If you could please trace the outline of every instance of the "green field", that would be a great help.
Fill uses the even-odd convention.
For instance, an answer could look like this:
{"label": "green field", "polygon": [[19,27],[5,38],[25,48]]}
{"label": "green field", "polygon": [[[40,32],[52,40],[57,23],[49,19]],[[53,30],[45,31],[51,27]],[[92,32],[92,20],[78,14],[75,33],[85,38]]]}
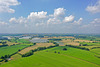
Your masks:
{"label": "green field", "polygon": [[18,60],[12,61],[2,65],[0,67],[81,67],[79,66],[84,67],[100,67],[97,65],[92,63],[82,60],[69,56],[62,54],[51,53],[42,51],[41,52],[35,53],[36,54],[29,57],[23,58]]}
{"label": "green field", "polygon": [[11,39],[11,42],[21,43],[25,43],[26,44],[31,43],[29,40],[25,39],[16,39],[18,40],[14,39]]}
{"label": "green field", "polygon": [[100,42],[93,43],[87,42],[80,42],[80,44],[84,44],[82,45],[87,44],[87,46],[100,46]]}
{"label": "green field", "polygon": [[83,60],[85,60],[96,64],[100,65],[100,58],[98,58],[95,56],[96,54],[89,51],[79,49],[70,47],[67,47],[66,45],[67,51],[61,50],[66,46],[59,46],[61,47],[57,47],[50,49],[46,50],[49,52],[52,52],[53,54],[54,51],[59,52],[62,54],[67,55],[74,57],[79,58]]}
{"label": "green field", "polygon": [[[95,54],[88,51],[83,50],[75,48],[73,48],[65,46],[59,46],[61,47],[56,47],[49,49],[48,49],[34,53],[34,55],[32,55],[32,56],[19,59],[7,62],[7,63],[1,65],[0,67],[81,67],[79,66],[84,67],[100,67],[99,64],[100,66],[100,59],[94,56]],[[66,51],[61,49],[66,48],[68,49]],[[56,50],[56,54],[55,52]],[[59,51],[59,55],[58,53]],[[16,57],[15,55],[14,57]]]}
{"label": "green field", "polygon": [[6,55],[10,54],[8,55],[10,55],[16,52],[20,49],[27,47],[29,46],[27,45],[14,45],[16,46],[11,46],[1,47],[0,50],[0,57]]}
{"label": "green field", "polygon": [[100,48],[95,48],[97,49],[93,49],[90,51],[98,54],[100,54]]}

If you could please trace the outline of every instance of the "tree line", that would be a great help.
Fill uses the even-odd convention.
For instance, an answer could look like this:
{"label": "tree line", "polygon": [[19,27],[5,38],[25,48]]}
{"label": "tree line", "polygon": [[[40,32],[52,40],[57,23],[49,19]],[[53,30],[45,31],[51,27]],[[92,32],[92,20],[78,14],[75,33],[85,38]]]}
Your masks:
{"label": "tree line", "polygon": [[71,45],[67,45],[65,46],[76,48],[89,51],[89,49],[84,47],[76,46]]}

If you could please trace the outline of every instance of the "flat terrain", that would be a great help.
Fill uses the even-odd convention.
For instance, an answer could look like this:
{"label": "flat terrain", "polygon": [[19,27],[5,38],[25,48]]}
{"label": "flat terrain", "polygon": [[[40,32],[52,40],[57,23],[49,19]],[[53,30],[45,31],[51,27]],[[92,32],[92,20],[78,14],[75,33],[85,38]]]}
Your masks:
{"label": "flat terrain", "polygon": [[64,39],[61,41],[59,41],[65,44],[65,45],[69,44],[67,45],[73,45],[78,46],[80,44],[70,39],[66,39],[68,40]]}
{"label": "flat terrain", "polygon": [[84,42],[92,42],[94,41],[86,40],[76,39],[73,41]]}
{"label": "flat terrain", "polygon": [[20,54],[24,54],[30,51],[31,50],[33,50],[39,47],[47,47],[51,45],[55,45],[52,43],[36,43],[36,45],[29,47],[24,49],[19,52]]}
{"label": "flat terrain", "polygon": [[0,50],[0,57],[6,55],[10,54],[8,55],[10,55],[16,52],[20,49],[27,47],[29,45],[14,45],[16,46],[11,46],[1,47]]}
{"label": "flat terrain", "polygon": [[82,60],[81,60],[67,55],[55,53],[46,52],[42,51],[41,51],[39,52],[38,52],[33,55],[29,57],[24,58],[16,60],[17,61],[12,61],[2,65],[0,67],[81,67],[79,66],[84,67],[99,67],[98,65]]}

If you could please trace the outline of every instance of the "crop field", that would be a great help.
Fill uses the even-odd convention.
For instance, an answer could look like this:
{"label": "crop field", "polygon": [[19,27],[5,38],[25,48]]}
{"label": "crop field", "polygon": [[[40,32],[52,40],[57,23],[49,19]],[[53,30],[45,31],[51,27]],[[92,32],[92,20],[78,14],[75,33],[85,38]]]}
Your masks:
{"label": "crop field", "polygon": [[99,65],[86,61],[75,57],[73,57],[69,55],[68,56],[66,52],[65,54],[66,51],[59,50],[62,52],[60,54],[56,53],[54,53],[55,50],[62,49],[61,47],[56,47],[58,48],[48,49],[49,52],[46,52],[47,50],[42,51],[38,52],[33,55],[29,57],[23,58],[13,61],[11,61],[5,64],[1,65],[1,67],[81,67],[79,66],[86,67],[99,67]]}
{"label": "crop field", "polygon": [[8,44],[10,46],[14,44],[15,44],[15,45],[19,43],[16,43],[12,42],[14,43],[7,41],[6,40],[7,43],[5,44]]}
{"label": "crop field", "polygon": [[[44,37],[41,35],[40,37],[39,35],[35,37],[31,37],[34,39],[23,39],[15,38],[8,40],[3,40],[1,41],[4,41],[4,45],[6,41],[6,44],[10,45],[8,46],[3,45],[3,48],[1,45],[0,49],[0,57],[2,58],[0,58],[1,62],[0,63],[0,67],[100,67],[100,43],[99,41],[95,41],[97,37],[92,37],[95,38],[95,39],[92,40],[91,38],[89,39],[88,35],[84,40],[84,35],[83,37],[82,35],[83,39],[82,38],[78,38],[78,36],[75,37],[71,36],[55,36],[51,37],[53,36]],[[12,56],[9,58],[8,56],[6,59],[6,55],[8,55],[8,54]],[[37,48],[40,47],[49,47],[50,45],[50,48]],[[57,45],[56,44],[60,46],[55,46],[53,45]],[[13,44],[17,44],[18,45],[13,45]],[[1,57],[2,56],[4,56],[4,58]],[[35,45],[33,44],[36,43]],[[36,49],[38,50],[33,50]],[[66,45],[68,46],[65,46]]]}
{"label": "crop field", "polygon": [[47,47],[51,45],[55,45],[52,43],[36,43],[36,45],[32,46],[29,47],[24,49],[19,52],[20,54],[24,54],[30,51],[31,50],[33,50],[39,47]]}
{"label": "crop field", "polygon": [[95,48],[97,49],[93,49],[90,51],[100,55],[100,48]]}
{"label": "crop field", "polygon": [[[93,63],[100,65],[100,58],[99,58],[95,56],[96,54],[89,51],[79,49],[70,47],[65,46],[67,47],[63,46],[59,46],[61,47],[57,47],[50,49],[46,50],[46,51],[54,53],[56,50],[56,52],[60,52],[60,54],[62,54],[74,57],[87,61]],[[65,51],[61,49],[66,48],[68,49]]]}
{"label": "crop field", "polygon": [[1,47],[0,50],[0,57],[6,55],[10,54],[8,55],[10,55],[16,52],[20,49],[27,47],[29,45],[13,45],[15,46],[11,46]]}
{"label": "crop field", "polygon": [[66,39],[68,40],[64,39],[61,41],[59,41],[65,44],[66,46],[66,44],[71,45],[79,46],[78,45],[80,44],[70,39]]}
{"label": "crop field", "polygon": [[1,46],[3,44],[1,43],[0,43]]}
{"label": "crop field", "polygon": [[22,43],[28,43],[26,44],[31,43],[28,39],[20,39],[14,40],[16,39],[11,39],[11,42]]}
{"label": "crop field", "polygon": [[100,42],[92,43],[85,42],[81,42],[81,44],[87,44],[87,46],[100,46]]}
{"label": "crop field", "polygon": [[16,54],[12,56],[11,57],[12,60],[16,60],[22,58],[22,56],[17,53],[18,54]]}
{"label": "crop field", "polygon": [[94,41],[86,40],[76,39],[73,41],[80,42],[92,42]]}
{"label": "crop field", "polygon": [[92,48],[96,47],[96,48],[100,46],[82,46],[80,47],[90,48],[88,49],[92,50]]}

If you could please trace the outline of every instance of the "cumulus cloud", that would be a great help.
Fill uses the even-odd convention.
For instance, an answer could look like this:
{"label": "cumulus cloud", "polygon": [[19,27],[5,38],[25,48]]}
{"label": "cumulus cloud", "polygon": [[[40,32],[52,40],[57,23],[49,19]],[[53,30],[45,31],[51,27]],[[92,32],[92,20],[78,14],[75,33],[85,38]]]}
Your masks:
{"label": "cumulus cloud", "polygon": [[95,3],[97,4],[87,6],[86,11],[90,12],[91,13],[100,13],[100,0],[99,0]]}
{"label": "cumulus cloud", "polygon": [[46,18],[47,12],[42,11],[40,12],[31,12],[29,16],[28,15],[28,19],[39,19],[37,18],[41,19]]}
{"label": "cumulus cloud", "polygon": [[74,16],[72,15],[69,16],[64,18],[63,22],[70,22],[74,20]]}
{"label": "cumulus cloud", "polygon": [[20,17],[17,19],[14,17],[9,20],[9,22],[13,23],[17,23],[22,24],[23,23],[27,23],[27,19],[21,16],[22,17]]}
{"label": "cumulus cloud", "polygon": [[33,30],[38,31],[38,30],[41,31],[45,31],[46,28],[47,31],[50,30],[52,31],[54,28],[56,32],[58,29],[58,31],[62,29],[67,29],[65,28],[70,29],[79,27],[83,19],[84,18],[81,18],[76,21],[74,20],[75,16],[72,15],[66,16],[65,11],[67,9],[61,8],[59,8],[55,9],[53,14],[47,15],[47,12],[42,11],[38,12],[32,12],[26,17],[20,16],[22,17],[17,18],[13,17],[10,19],[9,20],[10,23],[9,24],[10,29],[20,29],[21,27],[21,30],[30,30],[30,32],[35,31]]}
{"label": "cumulus cloud", "polygon": [[50,24],[60,24],[62,22],[58,19],[54,18],[51,18],[47,20],[47,25]]}
{"label": "cumulus cloud", "polygon": [[13,9],[9,7],[11,6],[15,6],[20,4],[21,3],[16,0],[0,0],[0,12],[4,12],[13,13],[16,11]]}
{"label": "cumulus cloud", "polygon": [[60,18],[64,18],[65,13],[66,9],[62,8],[58,8],[54,10],[54,17],[60,19]]}
{"label": "cumulus cloud", "polygon": [[53,14],[49,15],[46,14],[48,13],[43,11],[39,12],[31,12],[26,18],[24,17],[19,17],[18,19],[14,17],[9,20],[9,22],[14,23],[18,23],[22,24],[23,23],[27,23],[27,21],[29,25],[31,23],[37,26],[43,25],[54,24],[60,24],[64,22],[70,22],[74,20],[74,16],[72,15],[71,15],[67,17],[67,15],[65,18],[65,10],[67,9],[62,8],[58,8],[56,9],[55,9]]}
{"label": "cumulus cloud", "polygon": [[0,25],[7,25],[7,23],[3,22],[0,21]]}
{"label": "cumulus cloud", "polygon": [[80,25],[83,19],[84,18],[80,18],[78,21],[75,21],[71,24],[76,24]]}

